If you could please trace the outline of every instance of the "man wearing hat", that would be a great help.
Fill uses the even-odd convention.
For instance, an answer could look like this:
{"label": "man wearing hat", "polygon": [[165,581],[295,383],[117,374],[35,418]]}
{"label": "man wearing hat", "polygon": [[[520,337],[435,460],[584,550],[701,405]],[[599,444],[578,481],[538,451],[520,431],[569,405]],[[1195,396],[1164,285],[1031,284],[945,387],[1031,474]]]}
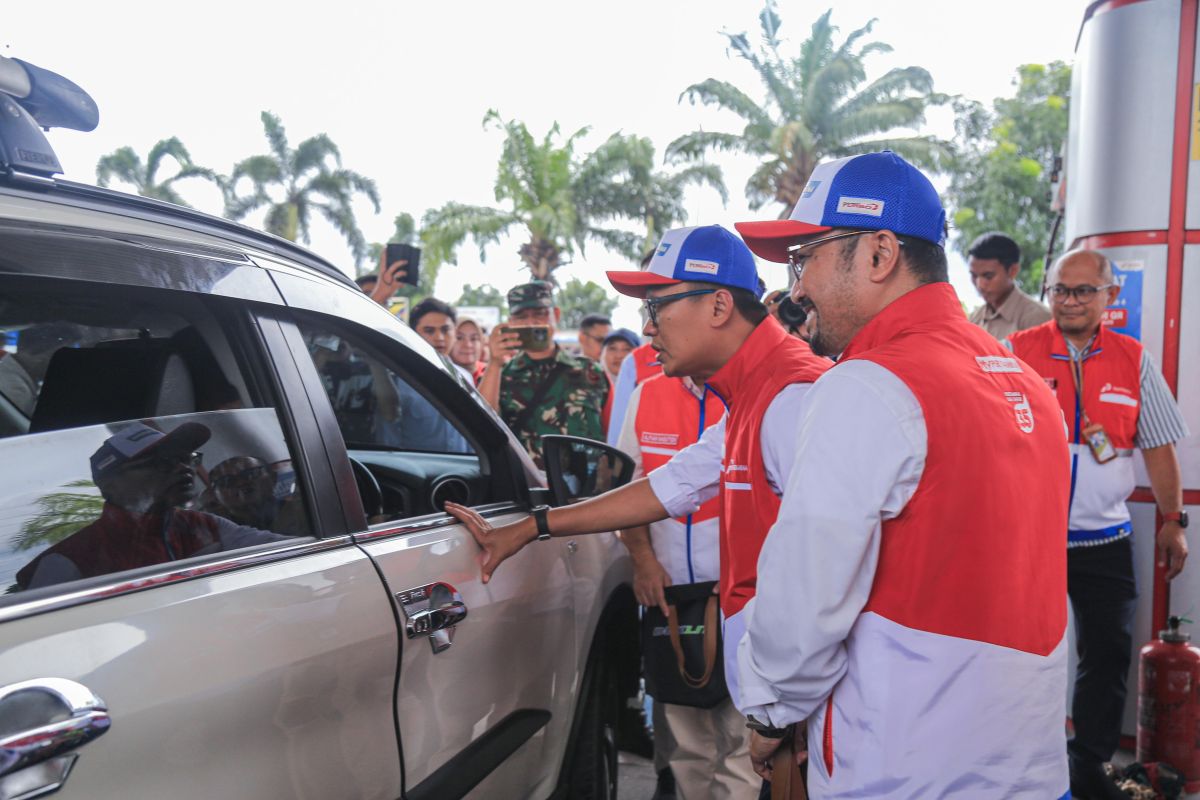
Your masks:
{"label": "man wearing hat", "polygon": [[607,334],[603,340],[603,345],[600,355],[600,361],[611,382],[615,382],[618,376],[622,364],[626,357],[635,349],[641,345],[640,338],[632,330],[625,328],[618,328]]}
{"label": "man wearing hat", "polygon": [[209,427],[188,421],[168,433],[142,422],[133,422],[112,434],[90,458],[92,478],[105,501],[98,519],[44,551],[17,573],[16,580],[20,589],[31,589],[170,561],[211,551],[228,550],[289,538],[285,536],[242,526],[223,518],[182,508],[196,496],[195,476],[202,456],[196,451],[210,439]]}
{"label": "man wearing hat", "polygon": [[[554,335],[562,312],[554,305],[552,285],[544,281],[535,281],[515,287],[508,292],[507,301],[510,311],[508,323],[496,326],[490,338],[491,359],[480,380],[479,391],[497,411],[537,464],[541,467],[541,436],[545,434],[566,434],[604,441],[610,397],[610,383],[600,365],[588,358],[572,356],[554,344]],[[520,350],[520,337],[513,329],[528,326],[548,326],[547,347],[536,350]]]}
{"label": "man wearing hat", "polygon": [[667,231],[645,272],[610,272],[607,276],[620,293],[644,298],[648,319],[645,329],[668,377],[693,376],[729,408],[721,422],[707,429],[698,441],[643,478],[592,500],[550,511],[540,507],[531,518],[496,529],[468,508],[447,504],[447,509],[465,523],[487,553],[482,566],[485,581],[502,561],[536,539],[628,528],[694,513],[708,500],[719,497],[719,591],[725,641],[726,678],[734,701],[738,699],[736,649],[744,624],[743,609],[755,592],[757,555],[789,483],[793,444],[799,434],[797,423],[808,391],[831,363],[814,355],[805,342],[789,335],[769,314],[759,299],[761,291],[753,255],[735,235],[716,225]]}
{"label": "man wearing hat", "polygon": [[808,787],[813,798],[1059,798],[1069,796],[1063,715],[1066,680],[1066,567],[1062,544],[1070,483],[1068,454],[1059,405],[1038,374],[965,318],[948,278],[944,250],[945,214],[930,180],[894,153],[882,151],[818,165],[789,219],[737,225],[750,248],[766,259],[788,263],[795,277],[792,298],[807,305],[814,320],[812,347],[840,360],[811,391],[799,417],[790,482],[759,557],[757,594],[746,610],[746,634],[739,646],[740,708],[763,726],[751,745],[752,761],[766,775],[780,729],[807,720],[809,751]]}

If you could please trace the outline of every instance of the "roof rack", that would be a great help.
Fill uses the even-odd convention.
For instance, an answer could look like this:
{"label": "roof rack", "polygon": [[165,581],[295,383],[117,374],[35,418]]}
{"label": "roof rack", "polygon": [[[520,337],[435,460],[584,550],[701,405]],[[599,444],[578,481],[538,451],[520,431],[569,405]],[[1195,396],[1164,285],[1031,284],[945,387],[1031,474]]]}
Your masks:
{"label": "roof rack", "polygon": [[0,178],[23,183],[52,184],[54,175],[63,173],[61,164],[42,131],[54,127],[91,132],[98,124],[99,112],[95,101],[79,86],[58,74],[21,60],[0,56]]}

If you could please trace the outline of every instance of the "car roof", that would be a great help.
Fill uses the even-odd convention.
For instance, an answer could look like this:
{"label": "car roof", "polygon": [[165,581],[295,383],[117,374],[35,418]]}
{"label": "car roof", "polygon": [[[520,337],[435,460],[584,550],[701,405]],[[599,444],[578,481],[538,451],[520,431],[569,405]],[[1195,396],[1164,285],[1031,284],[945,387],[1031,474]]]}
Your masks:
{"label": "car roof", "polygon": [[234,221],[156,199],[56,178],[52,183],[35,185],[0,180],[0,193],[45,199],[50,198],[81,208],[115,212],[136,219],[178,225],[182,223],[189,229],[284,257],[293,264],[310,269],[356,290],[357,286],[346,274],[331,263],[304,247],[288,240]]}

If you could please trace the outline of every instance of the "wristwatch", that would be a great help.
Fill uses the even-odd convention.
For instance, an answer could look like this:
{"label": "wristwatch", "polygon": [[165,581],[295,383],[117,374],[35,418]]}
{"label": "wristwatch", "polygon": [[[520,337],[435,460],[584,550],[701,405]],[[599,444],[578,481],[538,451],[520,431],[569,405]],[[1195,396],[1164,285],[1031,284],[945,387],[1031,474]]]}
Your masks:
{"label": "wristwatch", "polygon": [[537,541],[545,541],[552,538],[548,523],[547,514],[550,509],[549,505],[540,505],[532,508],[531,512],[534,518],[538,532]]}
{"label": "wristwatch", "polygon": [[1189,521],[1188,513],[1185,509],[1172,513],[1163,513],[1162,516],[1165,521],[1172,521],[1177,523],[1179,527],[1185,529],[1188,527]]}
{"label": "wristwatch", "polygon": [[782,739],[788,734],[789,727],[778,728],[768,725],[758,720],[752,715],[748,715],[747,720],[746,727],[757,733],[764,738],[773,739]]}

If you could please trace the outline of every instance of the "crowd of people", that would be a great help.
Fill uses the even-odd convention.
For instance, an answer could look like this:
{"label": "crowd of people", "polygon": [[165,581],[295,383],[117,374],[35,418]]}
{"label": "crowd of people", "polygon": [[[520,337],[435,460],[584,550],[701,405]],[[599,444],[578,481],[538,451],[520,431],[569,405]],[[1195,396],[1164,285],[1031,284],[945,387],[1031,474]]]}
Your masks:
{"label": "crowd of people", "polygon": [[[784,786],[817,797],[1123,798],[1104,768],[1118,746],[1130,664],[1136,587],[1129,508],[1135,449],[1141,452],[1162,522],[1152,548],[1169,581],[1179,575],[1187,558],[1186,516],[1175,444],[1189,432],[1162,374],[1140,342],[1101,324],[1120,291],[1110,260],[1098,251],[1070,250],[1048,266],[1046,306],[1018,287],[1021,251],[1011,237],[994,231],[971,243],[967,267],[984,304],[968,317],[947,279],[945,210],[927,177],[895,154],[883,151],[819,164],[789,219],[738,224],[738,236],[716,225],[670,230],[639,270],[607,273],[615,291],[644,300],[644,339],[593,320],[579,333],[583,356],[522,348],[517,326],[558,323],[550,286],[534,282],[510,291],[511,325],[492,331],[479,389],[536,457],[538,434],[554,431],[604,438],[633,456],[638,470],[630,485],[496,529],[468,508],[447,504],[480,544],[485,582],[505,559],[539,539],[619,529],[633,561],[638,602],[670,622],[649,629],[669,632],[686,679],[682,637],[683,590],[702,585],[719,597],[725,697],[691,702],[685,694],[654,706],[659,798],[758,797]],[[754,256],[789,267],[791,288],[766,295]],[[1078,664],[1066,727],[1068,603],[1074,613]]]}

